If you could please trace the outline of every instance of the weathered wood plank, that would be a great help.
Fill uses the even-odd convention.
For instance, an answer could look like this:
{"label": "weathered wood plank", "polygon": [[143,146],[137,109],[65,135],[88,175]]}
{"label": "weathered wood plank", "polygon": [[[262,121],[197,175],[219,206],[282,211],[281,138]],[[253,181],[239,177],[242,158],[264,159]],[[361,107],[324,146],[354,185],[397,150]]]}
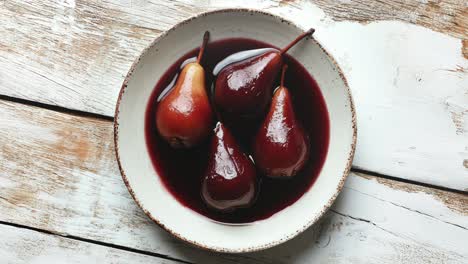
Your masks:
{"label": "weathered wood plank", "polygon": [[342,263],[357,262],[394,263],[411,261],[415,263],[441,262],[462,263],[468,256],[468,249],[464,246],[468,236],[468,196],[416,186],[361,174],[352,174],[333,208],[321,222],[295,239],[281,246],[257,253],[241,255],[227,255],[204,252],[175,239],[152,223],[134,203],[120,177],[114,157],[112,141],[112,122],[92,118],[75,116],[0,100],[0,212],[0,220],[47,230],[51,232],[104,242],[171,256],[177,259],[198,263],[294,263],[329,262]]}
{"label": "weathered wood plank", "polygon": [[[65,1],[1,1],[0,19],[3,23],[0,28],[3,37],[0,41],[0,64],[5,71],[1,76],[0,93],[8,95],[60,106],[112,116],[118,89],[132,61],[145,46],[160,33],[180,21],[200,12],[225,7],[246,6],[242,3],[229,1],[194,2],[181,0],[175,1],[164,0],[157,3],[145,0],[96,1],[92,0],[78,1],[69,0]],[[460,39],[467,39],[468,7],[464,0],[452,0],[443,2],[398,0],[384,2],[362,1],[337,2],[329,0],[318,0],[315,6],[306,1],[260,1],[253,6],[282,15],[300,24],[310,25],[320,19],[332,24],[336,21],[357,21],[363,23],[384,20],[396,20],[423,25],[434,30],[447,33]]]}
{"label": "weathered wood plank", "polygon": [[[310,5],[310,10],[304,2],[300,9],[289,12],[278,9],[279,13],[287,17],[292,15],[304,28],[313,25],[318,28],[315,37],[321,41],[335,57],[347,76],[356,106],[358,125],[358,143],[353,167],[365,170],[445,187],[468,191],[468,169],[465,165],[468,161],[468,61],[463,52],[465,48],[461,39],[468,39],[468,27],[464,26],[452,34],[455,38],[418,26],[394,21],[383,21],[368,23],[358,23],[346,21],[337,22]],[[450,1],[429,2],[417,3],[418,9],[428,6],[440,6],[441,8],[426,9],[435,11],[434,25],[439,24],[441,16],[454,25],[466,25],[468,21],[468,7],[466,2]],[[382,11],[397,19],[393,14],[407,15],[412,5],[405,2],[406,8],[393,1],[367,3],[367,7],[358,4],[357,10],[349,11],[345,16],[356,17],[358,13],[364,16]],[[335,4],[338,10],[343,10],[348,5],[339,3]],[[456,21],[450,16],[458,13]],[[335,10],[334,14],[341,13]]]}
{"label": "weathered wood plank", "polygon": [[[383,1],[369,1],[359,0],[347,1],[317,0],[314,5],[308,1],[272,1],[257,1],[254,6],[288,18],[305,27],[314,26],[318,29],[316,36],[332,51],[348,77],[357,107],[359,134],[355,167],[393,176],[460,190],[468,190],[468,179],[466,175],[468,168],[468,62],[467,58],[468,50],[468,3],[462,0],[432,1],[401,0]],[[0,69],[0,94],[95,113],[112,116],[119,88],[132,61],[151,40],[176,23],[197,13],[213,9],[236,6],[252,6],[252,1],[169,1],[128,0],[110,1],[105,0],[61,1],[0,1]],[[397,20],[427,27],[427,29],[398,22],[375,22],[382,20]]]}
{"label": "weathered wood plank", "polygon": [[35,263],[39,264],[52,263],[67,263],[71,264],[86,263],[111,263],[115,264],[120,263],[138,263],[145,264],[149,263],[168,264],[178,263],[178,262],[121,250],[75,240],[53,235],[46,234],[35,231],[3,225],[0,224],[0,232],[1,236],[0,243],[0,263],[9,264]]}
{"label": "weathered wood plank", "polygon": [[468,167],[464,165],[468,158],[468,60],[460,55],[460,42],[440,34],[419,27],[393,22],[380,22],[363,26],[346,23],[330,27],[330,32],[334,30],[342,32],[339,37],[326,33],[320,36],[325,43],[331,43],[359,37],[345,45],[330,48],[347,75],[355,100],[358,124],[358,141],[355,159],[353,163],[354,167],[383,174],[455,189],[468,191]]}
{"label": "weathered wood plank", "polygon": [[412,0],[384,1],[370,1],[360,0],[340,1],[316,0],[315,2],[329,15],[336,21],[354,21],[366,24],[374,21],[397,20],[423,26],[455,37],[461,39],[468,39],[468,5],[466,1],[462,0],[448,0],[440,1],[424,0],[416,1]]}

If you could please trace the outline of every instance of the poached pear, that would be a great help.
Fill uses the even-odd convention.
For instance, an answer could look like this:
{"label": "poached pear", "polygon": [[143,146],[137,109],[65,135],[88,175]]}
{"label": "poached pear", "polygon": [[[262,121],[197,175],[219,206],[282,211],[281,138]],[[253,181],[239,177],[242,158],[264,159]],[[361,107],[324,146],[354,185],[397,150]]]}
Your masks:
{"label": "poached pear", "polygon": [[203,38],[203,43],[200,48],[196,61],[187,64],[183,68],[174,86],[168,94],[159,102],[156,112],[156,122],[157,128],[161,136],[174,148],[187,148],[192,147],[202,142],[211,132],[211,126],[213,123],[213,114],[205,85],[205,72],[203,67],[200,63],[209,38],[209,32],[206,31]]}
{"label": "poached pear", "polygon": [[302,39],[313,34],[315,30],[311,29],[300,35],[282,50],[274,49],[269,50],[262,54],[238,61],[228,65],[219,72],[215,82],[214,97],[214,102],[220,111],[234,116],[255,117],[265,113],[266,108],[271,98],[274,82],[280,70],[283,63],[283,54],[285,53],[298,42]]}
{"label": "poached pear", "polygon": [[252,161],[240,148],[230,131],[219,121],[214,130],[214,135],[211,143],[208,166],[202,181],[202,185],[201,192],[202,198],[209,207],[221,211],[231,211],[237,208],[248,207],[253,204],[257,191],[257,182],[256,169]]}
{"label": "poached pear", "polygon": [[290,93],[284,85],[284,77],[287,66],[285,65],[282,70],[281,83],[274,93],[269,111],[254,138],[253,152],[257,167],[267,176],[277,178],[285,178],[292,177],[304,167],[309,156],[310,150],[309,138],[296,116],[294,110]]}

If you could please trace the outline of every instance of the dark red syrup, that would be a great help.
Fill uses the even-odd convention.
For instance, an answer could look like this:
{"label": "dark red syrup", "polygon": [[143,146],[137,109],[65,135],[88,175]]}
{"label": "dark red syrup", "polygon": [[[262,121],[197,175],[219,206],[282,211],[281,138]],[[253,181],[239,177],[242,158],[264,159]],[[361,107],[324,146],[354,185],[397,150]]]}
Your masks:
{"label": "dark red syrup", "polygon": [[[297,117],[302,123],[305,129],[310,136],[311,154],[306,166],[301,172],[292,178],[287,180],[271,179],[258,172],[260,187],[256,202],[249,208],[239,209],[226,213],[218,212],[206,206],[201,197],[200,191],[202,178],[208,162],[210,139],[196,148],[179,150],[173,149],[159,136],[155,122],[155,114],[158,101],[171,87],[171,82],[179,71],[183,62],[197,55],[198,47],[180,58],[168,68],[154,88],[145,115],[145,134],[148,151],[155,169],[168,191],[183,205],[213,220],[229,223],[247,223],[268,218],[298,200],[306,192],[310,189],[320,172],[327,154],[329,142],[329,117],[324,99],[316,82],[301,64],[289,55],[285,55],[285,61],[288,65],[284,86],[288,87],[293,97],[293,103]],[[233,38],[208,43],[202,62],[206,75],[206,86],[211,97],[215,77],[212,73],[215,66],[226,57],[234,53],[246,50],[270,47],[277,48],[271,45],[251,39],[239,38]],[[251,140],[262,120],[237,120],[225,118],[224,122],[234,133],[238,142],[247,154],[250,154]],[[278,78],[276,86],[280,83]]]}

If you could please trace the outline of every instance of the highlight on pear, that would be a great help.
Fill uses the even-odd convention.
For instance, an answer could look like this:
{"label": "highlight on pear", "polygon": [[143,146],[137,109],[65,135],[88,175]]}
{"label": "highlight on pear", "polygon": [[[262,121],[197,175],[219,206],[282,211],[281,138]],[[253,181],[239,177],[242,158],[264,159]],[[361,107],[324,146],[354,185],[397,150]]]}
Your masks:
{"label": "highlight on pear", "polygon": [[198,53],[197,60],[184,66],[173,88],[159,103],[155,117],[158,130],[161,136],[174,148],[189,148],[199,144],[208,137],[211,132],[213,121],[213,114],[205,85],[205,71],[201,63],[209,38],[209,32],[206,31],[203,38],[203,42]]}

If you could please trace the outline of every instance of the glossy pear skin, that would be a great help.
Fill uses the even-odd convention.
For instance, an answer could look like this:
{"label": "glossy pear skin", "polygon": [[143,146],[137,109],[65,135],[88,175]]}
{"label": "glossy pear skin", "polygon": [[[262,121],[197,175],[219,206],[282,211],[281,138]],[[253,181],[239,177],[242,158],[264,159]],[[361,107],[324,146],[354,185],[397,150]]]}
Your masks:
{"label": "glossy pear skin", "polygon": [[257,167],[269,177],[284,178],[292,177],[304,167],[309,156],[310,150],[309,138],[296,118],[293,107],[290,93],[286,87],[280,87],[275,91],[269,111],[255,137],[253,151]]}
{"label": "glossy pear skin", "polygon": [[201,194],[203,199],[208,206],[219,211],[230,211],[237,208],[248,207],[253,204],[256,196],[257,182],[256,169],[250,158],[242,151],[232,135],[222,123],[218,123],[214,131],[214,135],[212,139],[208,166],[202,182],[202,187]]}
{"label": "glossy pear skin", "polygon": [[156,112],[156,122],[159,133],[172,147],[179,148],[187,148],[192,147],[202,142],[211,132],[211,127],[213,123],[213,114],[205,87],[205,72],[202,66],[198,62],[193,62],[186,65],[182,70],[173,89],[159,103]]}
{"label": "glossy pear skin", "polygon": [[240,116],[257,116],[264,113],[271,97],[275,79],[281,68],[282,60],[279,50],[275,50],[226,66],[218,75],[215,83],[214,96],[214,100],[217,108],[223,112]]}

